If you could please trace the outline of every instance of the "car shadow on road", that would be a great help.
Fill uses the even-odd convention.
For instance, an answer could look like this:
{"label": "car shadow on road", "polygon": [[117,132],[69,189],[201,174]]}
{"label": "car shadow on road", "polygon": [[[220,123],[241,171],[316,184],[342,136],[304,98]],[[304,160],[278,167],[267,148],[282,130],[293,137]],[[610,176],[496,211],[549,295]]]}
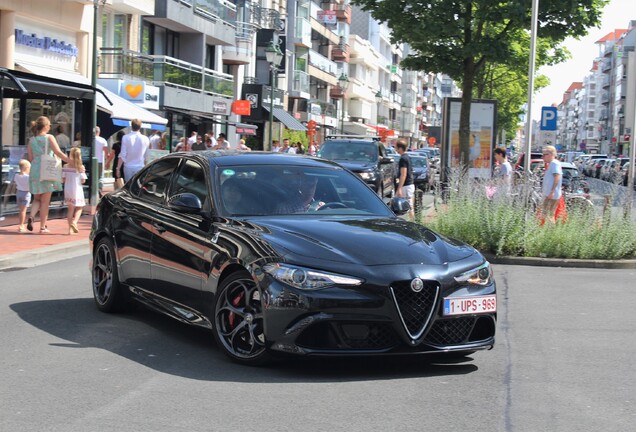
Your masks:
{"label": "car shadow on road", "polygon": [[68,342],[54,343],[49,345],[65,349],[97,348],[108,351],[129,360],[161,372],[192,379],[208,381],[272,383],[338,382],[400,379],[418,377],[430,377],[468,374],[478,370],[477,366],[469,362],[473,358],[467,357],[442,362],[434,356],[413,356],[326,358],[291,357],[278,359],[270,365],[262,367],[248,367],[233,363],[217,348],[212,333],[205,329],[191,327],[141,307],[135,308],[134,312],[123,314],[105,314],[98,311],[92,298],[32,301],[12,304],[11,309],[25,322],[45,332]]}

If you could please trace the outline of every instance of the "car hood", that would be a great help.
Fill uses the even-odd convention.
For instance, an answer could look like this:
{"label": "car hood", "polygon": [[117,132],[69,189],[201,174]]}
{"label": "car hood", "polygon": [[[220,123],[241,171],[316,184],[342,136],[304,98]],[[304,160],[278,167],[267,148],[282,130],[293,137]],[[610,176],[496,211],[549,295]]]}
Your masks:
{"label": "car hood", "polygon": [[259,220],[258,224],[262,226],[265,239],[273,245],[281,247],[286,251],[279,251],[285,255],[297,255],[316,259],[363,265],[426,264],[439,265],[460,260],[476,253],[475,249],[465,244],[443,238],[423,226],[396,218],[333,218],[311,219],[303,217],[285,217],[274,219]]}
{"label": "car hood", "polygon": [[359,171],[368,171],[372,170],[376,167],[376,163],[358,161],[342,160],[333,160],[340,165],[349,170],[354,172]]}

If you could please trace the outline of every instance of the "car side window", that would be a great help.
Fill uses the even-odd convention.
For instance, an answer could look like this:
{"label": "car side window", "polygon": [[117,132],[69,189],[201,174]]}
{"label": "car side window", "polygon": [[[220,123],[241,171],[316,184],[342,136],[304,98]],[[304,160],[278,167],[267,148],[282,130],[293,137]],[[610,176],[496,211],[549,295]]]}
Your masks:
{"label": "car side window", "polygon": [[208,191],[205,174],[205,171],[202,165],[192,160],[184,160],[184,163],[182,164],[176,177],[175,185],[170,193],[170,197],[185,193],[191,193],[198,197],[203,205],[208,201]]}
{"label": "car side window", "polygon": [[168,158],[159,160],[149,167],[145,176],[140,180],[138,197],[146,201],[159,204],[164,203],[166,198],[170,180],[180,160],[176,158]]}
{"label": "car side window", "polygon": [[384,146],[384,144],[380,143],[379,145],[378,143],[378,147],[380,158],[386,157],[384,156],[388,155],[386,154],[386,150]]}

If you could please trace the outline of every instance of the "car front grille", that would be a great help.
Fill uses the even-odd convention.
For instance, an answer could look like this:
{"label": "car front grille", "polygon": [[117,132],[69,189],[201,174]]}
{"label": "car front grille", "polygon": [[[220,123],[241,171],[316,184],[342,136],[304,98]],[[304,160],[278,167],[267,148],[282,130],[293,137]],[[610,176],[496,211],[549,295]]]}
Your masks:
{"label": "car front grille", "polygon": [[475,317],[466,317],[464,318],[458,318],[437,320],[432,326],[425,339],[425,342],[435,345],[454,345],[466,343],[475,323]]}
{"label": "car front grille", "polygon": [[382,349],[391,347],[397,345],[397,336],[394,331],[388,323],[372,323],[370,324],[340,324],[339,329],[341,333],[344,344],[349,347],[355,349]]}
{"label": "car front grille", "polygon": [[439,294],[439,284],[434,281],[424,281],[424,286],[421,291],[415,292],[411,287],[411,281],[402,281],[391,284],[390,289],[404,328],[412,339],[418,339],[423,333],[430,319]]}
{"label": "car front grille", "polygon": [[305,329],[297,339],[296,344],[301,347],[310,349],[323,350],[385,350],[400,344],[399,337],[393,329],[390,323],[374,322],[369,323],[350,321],[336,321],[334,322],[322,322],[314,324]]}

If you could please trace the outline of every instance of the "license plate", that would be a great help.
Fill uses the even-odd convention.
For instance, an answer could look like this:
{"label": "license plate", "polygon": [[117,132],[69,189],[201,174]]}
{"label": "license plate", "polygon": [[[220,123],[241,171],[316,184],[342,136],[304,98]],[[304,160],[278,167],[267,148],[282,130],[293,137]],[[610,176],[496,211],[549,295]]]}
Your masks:
{"label": "license plate", "polygon": [[489,313],[496,312],[496,295],[488,295],[490,296],[466,297],[444,298],[444,306],[443,315],[463,315],[470,314]]}

